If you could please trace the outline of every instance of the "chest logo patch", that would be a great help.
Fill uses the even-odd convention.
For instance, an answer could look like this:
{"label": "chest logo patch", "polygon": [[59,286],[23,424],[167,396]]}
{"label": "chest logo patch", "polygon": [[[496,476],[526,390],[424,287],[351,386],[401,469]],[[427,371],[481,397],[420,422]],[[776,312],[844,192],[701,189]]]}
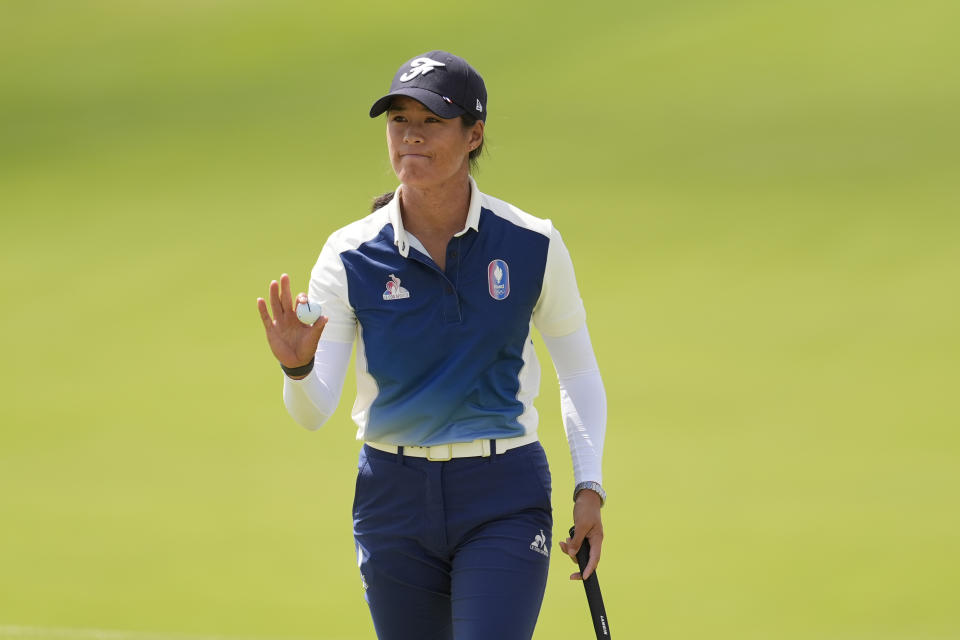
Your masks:
{"label": "chest logo patch", "polygon": [[494,259],[489,264],[487,269],[488,281],[488,290],[491,297],[496,300],[504,300],[509,296],[510,290],[509,268],[506,262],[501,259]]}
{"label": "chest logo patch", "polygon": [[401,286],[401,280],[393,274],[389,274],[389,279],[386,284],[386,288],[382,296],[384,300],[395,300],[409,298],[410,294],[408,290]]}

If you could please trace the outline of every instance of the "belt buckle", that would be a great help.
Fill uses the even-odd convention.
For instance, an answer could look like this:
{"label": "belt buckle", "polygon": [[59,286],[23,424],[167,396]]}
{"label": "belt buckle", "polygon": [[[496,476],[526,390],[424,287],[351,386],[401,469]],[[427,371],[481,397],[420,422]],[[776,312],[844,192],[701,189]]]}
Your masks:
{"label": "belt buckle", "polygon": [[[427,448],[427,455],[426,457],[428,461],[448,461],[452,459],[452,444],[445,444],[443,445],[432,445]],[[446,457],[434,457],[433,453],[434,449],[446,449]]]}

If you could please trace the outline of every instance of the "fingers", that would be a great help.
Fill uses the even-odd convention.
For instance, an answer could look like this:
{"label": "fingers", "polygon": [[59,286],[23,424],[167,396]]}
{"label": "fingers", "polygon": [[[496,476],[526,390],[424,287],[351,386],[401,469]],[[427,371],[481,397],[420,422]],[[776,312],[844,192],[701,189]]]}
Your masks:
{"label": "fingers", "polygon": [[284,311],[290,311],[294,310],[294,305],[293,307],[290,285],[290,279],[288,274],[282,274],[280,281],[280,304]]}
{"label": "fingers", "polygon": [[295,307],[291,299],[290,282],[289,275],[285,273],[281,275],[279,282],[275,280],[270,282],[269,289],[270,306],[274,322],[279,323],[284,320],[286,312],[294,311]]}
{"label": "fingers", "polygon": [[601,555],[602,539],[601,535],[594,538],[590,538],[590,550],[588,563],[582,573],[582,579],[585,580],[589,578],[593,573],[598,565]]}
{"label": "fingers", "polygon": [[[577,556],[583,541],[585,534],[580,532],[585,529],[582,526],[575,529],[573,538],[569,537],[566,540],[559,543],[561,548],[571,559],[576,564],[578,564]],[[570,579],[579,579],[579,573],[573,575]]]}
{"label": "fingers", "polygon": [[265,330],[269,331],[272,328],[273,324],[272,320],[267,310],[267,306],[266,301],[262,298],[257,298],[257,304],[258,308]]}
{"label": "fingers", "polygon": [[576,555],[579,551],[587,532],[586,527],[575,527],[573,538],[568,538],[568,545],[570,549],[569,555],[576,561]]}
{"label": "fingers", "polygon": [[[590,540],[590,550],[587,564],[582,571],[571,574],[570,580],[586,580],[592,575],[598,566],[601,554],[602,541],[602,537],[597,537]],[[560,541],[559,545],[564,553],[568,554],[573,562],[579,564],[576,558],[579,547],[574,547],[571,537],[565,541]]]}
{"label": "fingers", "polygon": [[574,506],[574,535],[561,545],[565,552],[573,558],[580,552],[585,539],[588,541],[589,553],[587,560],[580,573],[573,574],[570,579],[575,580],[587,579],[593,574],[599,562],[604,534],[600,511],[602,503],[598,494],[589,490],[580,491]]}
{"label": "fingers", "polygon": [[[583,537],[576,534],[574,539],[569,537],[564,541],[560,541],[559,545],[562,551],[570,557],[571,561],[578,565],[580,565],[576,557],[582,543]],[[582,579],[580,571],[570,575],[570,580],[580,580]],[[575,542],[575,538],[579,538],[579,540]]]}
{"label": "fingers", "polygon": [[282,312],[280,297],[280,285],[276,280],[272,280],[269,286],[269,291],[270,305],[274,320],[279,323]]}
{"label": "fingers", "polygon": [[[576,553],[571,553],[571,548],[570,544],[571,538],[569,538],[565,541],[560,541],[559,545],[562,551],[569,556],[570,556],[571,561],[578,565],[578,561],[576,559]],[[581,576],[579,572],[577,572],[570,575],[570,580],[580,580]]]}

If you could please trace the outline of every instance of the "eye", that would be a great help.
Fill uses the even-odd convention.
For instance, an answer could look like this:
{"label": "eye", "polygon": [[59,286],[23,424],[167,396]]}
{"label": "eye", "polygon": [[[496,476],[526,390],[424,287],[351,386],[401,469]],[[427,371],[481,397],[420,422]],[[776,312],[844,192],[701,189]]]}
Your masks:
{"label": "eye", "polygon": [[391,117],[392,122],[404,122],[406,121],[404,117],[402,115],[396,114]]}
{"label": "eye", "polygon": [[427,117],[425,121],[427,122],[434,123],[440,122],[440,119],[435,117]]}

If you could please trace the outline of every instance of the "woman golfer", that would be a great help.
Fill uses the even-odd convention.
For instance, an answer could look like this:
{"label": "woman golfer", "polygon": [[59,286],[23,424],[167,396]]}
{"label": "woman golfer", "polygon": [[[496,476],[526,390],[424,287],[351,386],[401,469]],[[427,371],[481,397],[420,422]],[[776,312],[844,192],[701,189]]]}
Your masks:
{"label": "woman golfer", "polygon": [[597,567],[603,538],[601,464],[606,415],[605,394],[587,330],[570,256],[553,224],[479,191],[469,171],[482,149],[488,97],[481,77],[463,58],[435,50],[403,63],[394,77],[389,93],[372,104],[371,118],[386,112],[387,149],[400,186],[377,200],[372,214],[329,235],[311,275],[308,301],[321,303],[324,315],[310,327],[297,320],[296,305],[308,303],[303,293],[293,300],[287,274],[268,286],[272,319],[262,298],[257,301],[270,346],[285,372],[283,399],[292,418],[308,429],[320,428],[338,405],[352,346],[356,342],[357,395],[352,414],[362,446],[353,512],[357,558],[376,632],[381,639],[529,640],[533,632],[546,585],[552,536],[551,479],[545,454],[537,438],[538,416],[533,404],[541,375],[530,334],[534,325],[542,335],[559,376],[562,412],[576,479],[573,515],[577,535],[560,543],[561,550],[574,557],[585,535],[592,546],[586,577]]}

